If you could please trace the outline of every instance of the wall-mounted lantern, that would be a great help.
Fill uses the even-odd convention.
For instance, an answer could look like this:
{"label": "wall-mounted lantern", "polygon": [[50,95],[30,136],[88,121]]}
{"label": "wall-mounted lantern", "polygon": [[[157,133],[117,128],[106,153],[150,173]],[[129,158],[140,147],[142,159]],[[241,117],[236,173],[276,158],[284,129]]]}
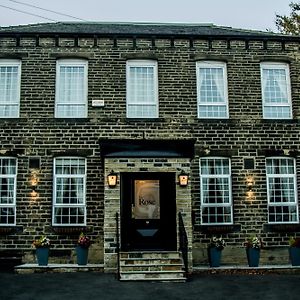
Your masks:
{"label": "wall-mounted lantern", "polygon": [[31,194],[30,192],[31,197],[35,198],[38,194],[37,191],[37,187],[39,183],[39,179],[40,161],[40,157],[29,157],[28,162],[29,169],[30,171],[30,176],[29,183],[31,190]]}
{"label": "wall-mounted lantern", "polygon": [[253,191],[254,183],[254,177],[250,175],[246,177],[246,185],[247,189],[246,194],[246,200],[252,202],[254,200],[254,196],[255,196]]}
{"label": "wall-mounted lantern", "polygon": [[188,174],[187,174],[182,170],[178,177],[178,181],[180,186],[182,187],[186,187],[188,184],[188,180],[189,178]]}
{"label": "wall-mounted lantern", "polygon": [[117,183],[117,175],[113,170],[107,175],[107,179],[108,185],[111,189],[112,188],[116,187]]}
{"label": "wall-mounted lantern", "polygon": [[254,180],[253,176],[248,176],[246,179],[246,183],[248,191],[251,192],[253,191],[254,181]]}

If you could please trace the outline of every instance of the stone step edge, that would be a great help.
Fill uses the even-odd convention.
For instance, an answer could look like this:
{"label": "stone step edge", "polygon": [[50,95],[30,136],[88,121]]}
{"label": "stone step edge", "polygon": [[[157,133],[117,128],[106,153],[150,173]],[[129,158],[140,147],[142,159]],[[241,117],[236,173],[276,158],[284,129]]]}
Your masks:
{"label": "stone step edge", "polygon": [[126,258],[128,257],[124,258],[120,257],[120,261],[129,260],[129,261],[132,260],[182,260],[181,257],[177,257],[175,258],[171,257],[171,258],[166,257],[162,258],[163,257],[155,258],[149,258],[145,257],[147,258],[139,257],[134,257]]}
{"label": "stone step edge", "polygon": [[174,274],[182,274],[186,273],[182,270],[166,270],[156,271],[152,270],[154,271],[120,271],[121,276],[123,273],[124,275],[129,274],[169,274],[167,273]]}
{"label": "stone step edge", "polygon": [[182,282],[182,283],[186,282],[187,279],[185,278],[175,278],[172,277],[168,278],[141,278],[137,279],[129,278],[120,278],[120,281],[153,281],[168,282],[172,281],[173,282]]}
{"label": "stone step edge", "polygon": [[163,267],[167,266],[168,267],[172,266],[177,267],[181,267],[182,269],[183,265],[181,264],[136,264],[122,265],[121,263],[120,267],[122,268],[123,267],[151,267],[155,266],[159,267]]}
{"label": "stone step edge", "polygon": [[181,251],[173,250],[175,251],[162,251],[164,250],[160,251],[159,250],[147,251],[141,251],[143,250],[139,251],[138,250],[136,251],[121,251],[118,253],[123,254],[130,254],[137,253],[142,254],[140,253],[145,254],[143,253],[149,254],[147,253],[152,254],[166,254],[170,253],[172,254],[177,253],[181,253]]}

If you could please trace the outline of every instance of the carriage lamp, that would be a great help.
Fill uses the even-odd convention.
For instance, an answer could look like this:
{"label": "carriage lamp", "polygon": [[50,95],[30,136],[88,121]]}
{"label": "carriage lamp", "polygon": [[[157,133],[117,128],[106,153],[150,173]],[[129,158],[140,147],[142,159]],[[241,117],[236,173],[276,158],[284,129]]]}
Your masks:
{"label": "carriage lamp", "polygon": [[248,176],[246,179],[246,183],[248,191],[251,192],[253,191],[254,181],[254,180],[253,176]]}
{"label": "carriage lamp", "polygon": [[37,188],[39,180],[37,170],[36,172],[35,170],[31,172],[30,184],[31,190],[31,195],[32,197],[36,197],[37,195]]}
{"label": "carriage lamp", "polygon": [[116,187],[117,183],[117,174],[112,170],[107,176],[108,187],[109,186],[111,188]]}
{"label": "carriage lamp", "polygon": [[187,174],[183,171],[182,170],[178,177],[179,185],[182,187],[184,187],[188,185],[188,181],[189,177],[188,174]]}

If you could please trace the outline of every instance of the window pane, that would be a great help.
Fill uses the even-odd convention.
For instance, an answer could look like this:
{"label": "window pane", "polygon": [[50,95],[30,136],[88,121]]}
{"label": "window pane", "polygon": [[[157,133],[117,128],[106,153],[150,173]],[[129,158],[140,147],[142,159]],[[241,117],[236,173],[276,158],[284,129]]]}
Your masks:
{"label": "window pane", "polygon": [[205,105],[199,105],[199,117],[202,118],[223,118],[227,117],[227,106],[225,105],[215,105],[211,106]]}
{"label": "window pane", "polygon": [[217,63],[213,64],[212,62],[204,62],[200,63],[197,63],[197,75],[198,97],[198,118],[228,118],[227,97],[227,87],[225,86],[226,80],[226,65],[222,63]]}
{"label": "window pane", "polygon": [[67,207],[64,207],[60,208],[55,208],[54,212],[55,216],[55,224],[74,225],[83,225],[84,223],[84,216],[85,210],[82,208],[78,207],[74,208]]}
{"label": "window pane", "polygon": [[289,106],[265,106],[264,110],[264,114],[266,118],[279,118],[277,119],[291,118],[291,111]]}
{"label": "window pane", "polygon": [[17,167],[16,169],[17,160],[14,158],[0,158],[0,216],[0,224],[5,225],[9,225],[7,224],[13,225],[15,222],[15,202],[16,194],[15,196],[16,183]]}
{"label": "window pane", "polygon": [[75,224],[84,224],[85,220],[85,187],[86,165],[85,159],[68,157],[70,158],[57,158],[55,161],[55,190],[54,217],[54,224],[66,224],[70,225]]}
{"label": "window pane", "polygon": [[201,103],[206,102],[225,102],[224,97],[224,86],[223,69],[221,68],[200,68],[200,101]]}
{"label": "window pane", "polygon": [[202,182],[203,203],[230,203],[229,194],[229,179],[227,178],[204,178]]}
{"label": "window pane", "polygon": [[139,62],[136,61],[132,62],[128,62],[127,65],[127,108],[127,118],[154,118],[158,117],[157,81],[157,66],[155,62]]}
{"label": "window pane", "polygon": [[15,221],[15,207],[0,207],[0,224],[3,225],[14,225]]}
{"label": "window pane", "polygon": [[202,223],[210,224],[219,223],[230,223],[232,222],[231,217],[231,207],[205,207],[203,208],[202,209]]}
{"label": "window pane", "polygon": [[203,224],[220,223],[232,223],[232,211],[231,188],[231,177],[230,170],[229,159],[223,158],[204,158],[200,160],[200,168],[201,190],[201,203],[202,205],[201,210],[202,222]]}
{"label": "window pane", "polygon": [[296,201],[294,191],[294,178],[279,178],[275,177],[277,178],[270,178],[269,181],[269,201],[272,202],[276,203],[281,202],[294,202]]}
{"label": "window pane", "polygon": [[6,65],[8,66],[0,66],[0,117],[18,117],[19,109],[19,66],[15,65],[16,66],[12,66]]}
{"label": "window pane", "polygon": [[269,218],[269,222],[274,223],[281,223],[298,222],[298,210],[296,188],[296,182],[295,163],[294,159],[290,158],[267,158],[266,161],[266,168],[268,187]]}
{"label": "window pane", "polygon": [[263,108],[264,117],[272,119],[288,119],[292,118],[290,93],[289,76],[289,70],[288,65],[284,64],[262,64],[261,67],[262,84]]}
{"label": "window pane", "polygon": [[263,75],[265,82],[264,92],[265,96],[265,102],[266,104],[271,103],[288,103],[287,85],[286,78],[286,73],[285,69],[263,69]]}
{"label": "window pane", "polygon": [[58,66],[57,93],[56,100],[56,111],[57,117],[75,118],[82,117],[86,116],[87,103],[86,94],[86,77],[87,75],[86,70],[87,66],[83,63],[79,65],[74,64],[73,66],[71,62],[69,64],[65,64],[59,63]]}

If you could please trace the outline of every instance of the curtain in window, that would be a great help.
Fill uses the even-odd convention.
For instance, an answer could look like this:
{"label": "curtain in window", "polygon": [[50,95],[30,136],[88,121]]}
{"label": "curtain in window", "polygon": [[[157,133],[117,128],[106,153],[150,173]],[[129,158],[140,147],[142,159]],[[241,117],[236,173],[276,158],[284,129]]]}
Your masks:
{"label": "curtain in window", "polygon": [[296,222],[298,218],[298,211],[296,193],[295,195],[296,176],[294,163],[294,159],[290,158],[268,158],[266,161],[267,171],[269,203],[269,222],[274,223],[283,223]]}
{"label": "curtain in window", "polygon": [[16,173],[16,163],[15,159],[1,159],[0,162],[1,162],[0,175],[0,204],[13,204],[14,202],[15,179]]}
{"label": "curtain in window", "polygon": [[212,102],[210,103],[219,102],[224,102],[224,85],[223,70],[220,68],[200,68],[200,77],[199,81],[200,91],[200,102],[207,103]]}
{"label": "curtain in window", "polygon": [[263,89],[265,97],[265,102],[268,103],[288,103],[287,86],[286,77],[286,73],[285,69],[263,69]]}
{"label": "curtain in window", "polygon": [[146,61],[132,61],[127,63],[127,117],[132,118],[154,118],[158,117],[158,110],[157,87],[157,66],[156,62]]}
{"label": "curtain in window", "polygon": [[57,84],[58,84],[57,94],[56,98],[57,114],[58,117],[86,117],[86,77],[86,67],[83,62],[83,65],[79,65],[68,63],[71,65],[58,65],[58,69],[59,75]]}
{"label": "curtain in window", "polygon": [[[202,195],[204,203],[229,203],[229,183],[228,179],[229,171],[228,161],[221,159],[202,159],[201,162],[201,175],[204,175],[202,179],[203,186],[202,187]],[[225,176],[219,176],[223,174]]]}
{"label": "curtain in window", "polygon": [[84,161],[76,159],[58,159],[56,163],[57,185],[56,189],[57,197],[57,203],[63,203],[76,204],[83,203],[83,194],[84,196],[83,187],[84,189],[83,177],[79,175],[85,175],[85,168]]}
{"label": "curtain in window", "polygon": [[18,100],[19,102],[18,95],[18,66],[0,66],[0,117],[17,117],[18,113]]}

